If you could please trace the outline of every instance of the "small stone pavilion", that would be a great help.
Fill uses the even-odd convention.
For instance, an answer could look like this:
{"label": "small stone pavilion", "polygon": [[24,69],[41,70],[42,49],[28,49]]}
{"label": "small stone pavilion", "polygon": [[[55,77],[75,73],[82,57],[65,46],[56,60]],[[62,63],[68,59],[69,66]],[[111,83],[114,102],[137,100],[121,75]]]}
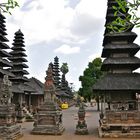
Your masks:
{"label": "small stone pavilion", "polygon": [[53,79],[53,75],[52,64],[49,64],[49,67],[46,73],[47,73],[47,75],[45,79],[45,89],[44,102],[37,110],[37,115],[36,113],[35,118],[34,127],[31,133],[33,134],[37,134],[54,135],[61,135],[63,133],[64,129],[63,125],[62,124],[62,113],[58,105],[57,105],[55,93],[55,87],[53,83],[54,83]]}
{"label": "small stone pavilion", "polygon": [[[134,43],[134,39],[138,36],[130,29],[127,31],[119,33],[110,33],[106,27],[104,36],[103,45],[102,57],[105,58],[102,65],[101,70],[106,72],[105,76],[98,81],[93,87],[93,91],[98,93],[102,97],[102,101],[100,119],[99,133],[100,137],[140,137],[140,100],[139,96],[140,90],[140,73],[133,72],[140,67],[140,59],[134,55],[140,50],[140,46]],[[106,25],[115,19],[114,14],[114,10],[112,7],[113,5],[118,6],[118,3],[114,0],[108,0],[108,6],[106,18]],[[121,17],[123,15],[117,14]]]}

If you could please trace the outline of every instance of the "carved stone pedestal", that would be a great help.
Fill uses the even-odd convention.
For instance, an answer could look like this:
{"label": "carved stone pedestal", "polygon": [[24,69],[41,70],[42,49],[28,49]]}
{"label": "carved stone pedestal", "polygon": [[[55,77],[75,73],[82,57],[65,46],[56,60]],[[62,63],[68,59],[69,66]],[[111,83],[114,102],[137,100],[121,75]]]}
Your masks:
{"label": "carved stone pedestal", "polygon": [[12,87],[10,80],[9,82],[8,77],[6,74],[3,79],[3,81],[0,86],[1,86],[0,89],[0,139],[5,140],[15,140],[22,136],[21,128],[20,126],[16,124],[16,118],[15,105],[11,104],[11,96],[12,98],[11,85]]}
{"label": "carved stone pedestal", "polygon": [[77,126],[76,124],[76,129],[75,134],[80,135],[87,135],[88,133],[87,125],[85,119],[85,110],[83,104],[80,104],[79,110],[78,113],[78,118],[79,118]]}
{"label": "carved stone pedestal", "polygon": [[34,134],[43,134],[50,135],[48,134],[53,135],[61,135],[63,133],[64,129],[63,125],[62,124],[62,114],[58,107],[54,102],[50,101],[46,102],[45,104],[41,105],[37,111],[38,112],[35,116],[34,128],[33,129],[31,133]]}
{"label": "carved stone pedestal", "polygon": [[17,125],[16,122],[15,107],[14,105],[0,105],[0,139],[9,140],[15,140],[19,138],[23,135],[21,131],[21,126]]}

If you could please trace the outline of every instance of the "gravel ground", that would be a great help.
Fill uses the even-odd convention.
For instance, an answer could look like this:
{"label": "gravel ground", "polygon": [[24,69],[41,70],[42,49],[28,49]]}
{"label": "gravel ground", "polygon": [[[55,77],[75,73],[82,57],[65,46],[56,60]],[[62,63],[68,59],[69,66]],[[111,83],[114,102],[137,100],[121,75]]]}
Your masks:
{"label": "gravel ground", "polygon": [[[78,108],[76,107],[72,107],[66,110],[63,110],[63,124],[65,128],[65,130],[63,134],[59,136],[47,135],[34,135],[30,134],[31,131],[33,127],[33,123],[29,122],[26,122],[22,124],[22,127],[24,135],[20,140],[103,140],[116,140],[116,138],[108,138],[110,139],[104,138],[99,138],[98,135],[98,130],[97,132],[98,124],[98,119],[99,113],[94,109],[96,108],[90,107],[86,107],[86,119],[87,125],[89,132],[89,134],[87,135],[75,135],[75,130],[78,118],[77,117]],[[139,139],[134,139],[130,138],[129,140],[137,140]],[[119,140],[127,140],[125,139],[119,138]]]}

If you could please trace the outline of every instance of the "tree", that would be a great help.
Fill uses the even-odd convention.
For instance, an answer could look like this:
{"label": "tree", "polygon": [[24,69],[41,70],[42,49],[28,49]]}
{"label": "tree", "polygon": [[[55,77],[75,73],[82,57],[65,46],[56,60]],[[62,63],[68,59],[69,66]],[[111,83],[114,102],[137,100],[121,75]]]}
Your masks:
{"label": "tree", "polygon": [[[103,72],[99,69],[101,69],[102,62],[101,58],[97,58],[95,59],[91,62],[89,62],[88,66],[89,67],[85,69],[83,73],[83,74],[84,75],[79,77],[79,81],[81,81],[81,83],[82,87],[79,89],[78,93],[79,95],[84,97],[84,99],[90,101],[93,96],[92,86],[94,85],[101,76],[103,76]],[[96,96],[94,93],[94,97]]]}
{"label": "tree", "polygon": [[10,10],[16,8],[14,7],[19,7],[19,5],[17,1],[15,0],[6,0],[8,1],[4,3],[0,3],[0,11],[11,14]]}
{"label": "tree", "polygon": [[68,73],[69,69],[68,68],[68,64],[67,63],[63,63],[60,69],[63,74],[64,74]]}
{"label": "tree", "polygon": [[[112,7],[114,12],[114,16],[117,18],[111,22],[107,24],[107,28],[110,33],[118,33],[127,31],[132,28],[135,27],[140,27],[140,17],[138,16],[138,12],[140,5],[140,0],[133,0],[132,2],[124,0],[114,0],[116,1],[118,5]],[[119,15],[121,16],[118,16]]]}

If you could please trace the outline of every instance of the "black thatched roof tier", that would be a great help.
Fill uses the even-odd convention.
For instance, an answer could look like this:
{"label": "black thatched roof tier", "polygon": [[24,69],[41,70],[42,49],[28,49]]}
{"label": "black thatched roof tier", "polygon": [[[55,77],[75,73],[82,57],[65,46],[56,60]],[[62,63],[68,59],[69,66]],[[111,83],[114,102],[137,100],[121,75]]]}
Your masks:
{"label": "black thatched roof tier", "polygon": [[6,59],[1,59],[0,57],[0,66],[5,67],[11,67],[13,65]]}
{"label": "black thatched roof tier", "polygon": [[108,33],[104,35],[103,45],[104,47],[107,43],[116,42],[121,42],[119,43],[124,42],[132,43],[135,39],[136,39],[137,35],[136,33],[132,32],[124,32],[120,33],[114,33],[112,34]]}
{"label": "black thatched roof tier", "polygon": [[[24,42],[23,38],[24,39],[23,37],[16,37],[16,39],[12,40],[16,43],[20,43],[23,44]],[[17,41],[17,39],[18,39],[18,40]]]}
{"label": "black thatched roof tier", "polygon": [[22,45],[22,47],[20,46],[14,46],[10,49],[20,51],[25,51],[25,49],[24,49]]}
{"label": "black thatched roof tier", "polygon": [[0,41],[7,42],[9,41],[6,37],[1,34],[0,35]]}
{"label": "black thatched roof tier", "polygon": [[16,75],[16,73],[23,74],[24,75],[25,73],[25,75],[29,74],[26,70],[22,70],[18,69],[20,70],[16,69],[14,69],[10,71]]}
{"label": "black thatched roof tier", "polygon": [[28,56],[22,51],[14,51],[16,50],[12,51],[11,50],[10,54],[16,56],[14,55],[18,56],[25,57]]}
{"label": "black thatched roof tier", "polygon": [[102,78],[94,85],[93,86],[93,91],[103,91],[101,92],[106,91],[133,91],[140,92],[140,74],[136,73],[131,73],[129,74],[107,74]]}
{"label": "black thatched roof tier", "polygon": [[24,76],[17,76],[19,77],[14,77],[10,78],[11,81],[21,83],[28,82],[28,78]]}
{"label": "black thatched roof tier", "polygon": [[1,49],[0,52],[0,56],[3,57],[10,57],[11,55],[7,52]]}
{"label": "black thatched roof tier", "polygon": [[120,44],[122,45],[118,44],[106,44],[103,49],[102,53],[102,57],[109,57],[111,53],[127,53],[131,55],[129,56],[133,56],[140,50],[140,46],[134,43],[129,43],[131,44]]}
{"label": "black thatched roof tier", "polygon": [[9,60],[15,61],[13,60],[18,60],[18,62],[28,62],[26,59],[19,56],[14,56],[16,57],[10,57]]}
{"label": "black thatched roof tier", "polygon": [[44,84],[40,81],[37,79],[33,77],[28,80],[30,81],[24,84],[27,85],[31,87],[31,88],[35,91],[30,94],[38,95],[44,95]]}
{"label": "black thatched roof tier", "polygon": [[0,69],[0,73],[3,75],[8,75],[10,77],[14,77],[14,74],[9,71],[10,70],[4,69]]}
{"label": "black thatched roof tier", "polygon": [[15,62],[11,63],[13,64],[13,66],[17,67],[16,66],[24,68],[28,68],[28,65],[25,64],[21,62]]}
{"label": "black thatched roof tier", "polygon": [[3,49],[10,49],[10,47],[5,43],[0,41],[0,48]]}
{"label": "black thatched roof tier", "polygon": [[0,33],[3,35],[7,35],[7,34],[1,27],[0,29]]}
{"label": "black thatched roof tier", "polygon": [[56,96],[61,97],[69,97],[69,96],[66,92],[62,90],[58,90],[56,93]]}
{"label": "black thatched roof tier", "polygon": [[12,92],[14,93],[21,94],[25,94],[26,92],[29,93],[29,92],[32,93],[36,91],[30,86],[26,84],[22,83],[20,84],[13,84],[12,87]]}
{"label": "black thatched roof tier", "polygon": [[134,70],[140,67],[140,59],[136,57],[120,57],[118,58],[108,58],[104,60],[102,65],[101,70],[105,70],[106,71],[112,68],[118,68],[116,67],[121,68],[127,68],[133,70]]}
{"label": "black thatched roof tier", "polygon": [[0,12],[0,20],[3,20],[4,23],[4,19],[6,19]]}

